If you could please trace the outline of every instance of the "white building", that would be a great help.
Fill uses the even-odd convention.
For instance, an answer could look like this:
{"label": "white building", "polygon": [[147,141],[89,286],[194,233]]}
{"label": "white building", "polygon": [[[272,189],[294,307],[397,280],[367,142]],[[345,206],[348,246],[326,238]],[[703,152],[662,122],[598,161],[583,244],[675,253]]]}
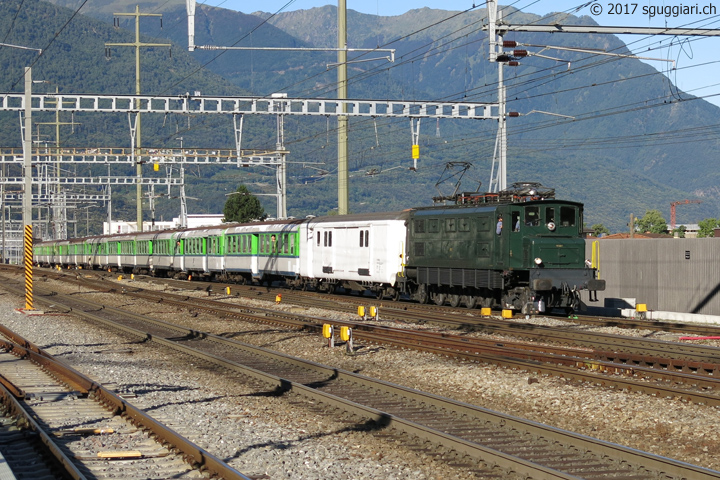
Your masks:
{"label": "white building", "polygon": [[[195,228],[207,226],[216,226],[222,224],[223,214],[189,214],[187,217],[187,228]],[[137,231],[137,222],[113,221],[109,227],[107,222],[103,222],[103,234],[132,233]],[[143,231],[177,229],[181,227],[180,217],[176,217],[171,221],[155,221],[154,223],[147,221],[143,221]]]}

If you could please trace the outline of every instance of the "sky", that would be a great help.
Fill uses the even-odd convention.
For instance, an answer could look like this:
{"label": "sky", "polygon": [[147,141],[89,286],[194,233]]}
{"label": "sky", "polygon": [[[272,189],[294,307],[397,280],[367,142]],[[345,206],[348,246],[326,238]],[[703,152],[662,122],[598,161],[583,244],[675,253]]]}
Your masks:
{"label": "sky", "polygon": [[[608,26],[643,27],[661,27],[720,28],[720,0],[692,0],[684,2],[669,0],[634,0],[638,3],[617,3],[604,1],[590,2],[566,0],[507,0],[500,2],[501,6],[510,5],[525,12],[541,15],[553,12],[568,12],[577,16],[586,15],[592,17],[599,25]],[[636,55],[675,61],[675,71],[672,63],[658,60],[643,60],[657,69],[666,73],[681,90],[696,96],[703,96],[712,103],[720,106],[720,53],[720,37],[684,37],[656,36],[651,39],[640,35],[625,35],[620,37]],[[462,11],[473,7],[484,8],[486,1],[450,0],[346,0],[346,8],[363,13],[384,16],[401,15],[409,10],[425,7],[455,11]],[[248,13],[263,11],[271,13],[313,8],[338,3],[326,0],[265,0],[261,2],[244,0],[197,0],[198,5],[203,3]],[[697,14],[687,8],[699,10]]]}

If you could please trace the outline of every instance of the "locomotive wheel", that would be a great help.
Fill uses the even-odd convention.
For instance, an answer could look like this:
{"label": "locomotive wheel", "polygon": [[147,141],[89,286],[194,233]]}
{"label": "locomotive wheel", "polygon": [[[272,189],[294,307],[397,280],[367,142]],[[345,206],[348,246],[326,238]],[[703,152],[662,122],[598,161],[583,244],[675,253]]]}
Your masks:
{"label": "locomotive wheel", "polygon": [[452,295],[448,295],[448,301],[450,306],[454,308],[458,307],[460,304],[461,299],[460,295],[454,294],[450,294]]}
{"label": "locomotive wheel", "polygon": [[461,299],[467,309],[474,309],[476,306],[478,301],[478,297],[474,296],[463,296]]}
{"label": "locomotive wheel", "polygon": [[436,305],[441,306],[445,303],[446,295],[442,293],[437,293],[431,296],[433,301]]}
{"label": "locomotive wheel", "polygon": [[421,304],[427,304],[429,300],[429,297],[426,285],[422,284],[418,288],[416,295],[417,297],[417,301]]}

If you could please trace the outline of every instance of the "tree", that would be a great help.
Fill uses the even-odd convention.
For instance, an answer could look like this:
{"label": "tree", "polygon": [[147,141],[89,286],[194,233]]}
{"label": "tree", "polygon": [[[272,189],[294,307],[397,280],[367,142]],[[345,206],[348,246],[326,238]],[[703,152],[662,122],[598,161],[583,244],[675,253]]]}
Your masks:
{"label": "tree", "polygon": [[714,228],[720,227],[720,220],[713,218],[709,218],[698,222],[699,228],[697,237],[699,238],[714,237]]}
{"label": "tree", "polygon": [[637,230],[643,233],[647,232],[659,234],[660,233],[666,233],[668,229],[667,223],[661,213],[657,210],[648,210],[644,216],[636,221],[636,226]]}
{"label": "tree", "polygon": [[266,215],[258,198],[251,194],[245,185],[241,184],[235,193],[229,195],[223,210],[224,217],[223,222],[237,222],[241,223],[259,219],[264,219]]}
{"label": "tree", "polygon": [[675,229],[671,232],[675,237],[676,233],[678,238],[685,238],[686,229],[685,225],[680,225]]}
{"label": "tree", "polygon": [[591,226],[591,228],[594,232],[594,236],[598,237],[602,234],[609,234],[610,232],[608,228],[603,225],[604,224],[598,223],[600,224],[595,224]]}

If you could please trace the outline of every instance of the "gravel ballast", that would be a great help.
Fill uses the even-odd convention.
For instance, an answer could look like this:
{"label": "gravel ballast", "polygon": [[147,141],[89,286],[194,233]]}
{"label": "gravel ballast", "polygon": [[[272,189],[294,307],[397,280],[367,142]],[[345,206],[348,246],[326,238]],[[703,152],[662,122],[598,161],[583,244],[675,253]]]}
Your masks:
{"label": "gravel ballast", "polygon": [[[303,408],[290,398],[267,395],[259,385],[235,383],[199,365],[190,366],[176,354],[148,348],[104,330],[96,329],[70,315],[24,315],[13,310],[22,306],[20,299],[5,295],[0,298],[2,323],[99,381],[136,396],[127,400],[172,426],[243,473],[261,478],[324,478],[440,479],[471,478],[464,469],[451,467],[442,460],[398,446],[393,438],[376,437],[328,414]],[[577,383],[551,377],[536,377],[524,372],[383,346],[356,344],[356,354],[348,356],[344,347],[328,348],[325,340],[317,335],[225,319],[212,318],[202,313],[192,317],[170,306],[144,302],[125,296],[102,296],[108,303],[177,323],[187,323],[197,329],[217,333],[245,342],[521,417],[713,469],[720,469],[720,462],[713,453],[720,451],[720,418],[716,408],[636,393],[619,392],[598,386]],[[266,308],[290,309],[296,307],[252,300]],[[322,311],[322,315],[346,319],[347,315]],[[310,309],[303,314],[320,314]]]}

